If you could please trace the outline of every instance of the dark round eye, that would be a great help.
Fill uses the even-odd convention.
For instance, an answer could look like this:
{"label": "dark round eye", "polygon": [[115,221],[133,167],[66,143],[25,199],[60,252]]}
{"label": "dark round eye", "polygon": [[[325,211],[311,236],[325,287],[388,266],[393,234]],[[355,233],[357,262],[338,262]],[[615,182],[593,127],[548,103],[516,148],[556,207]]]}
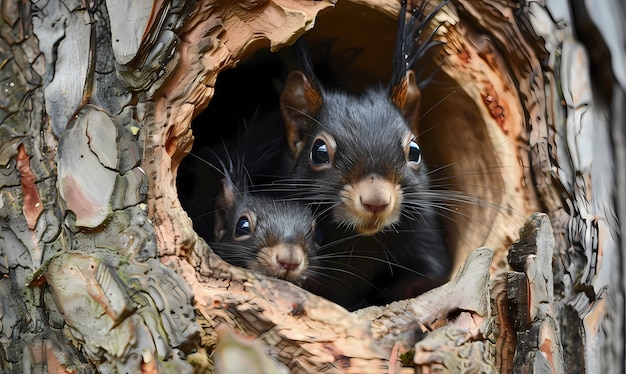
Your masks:
{"label": "dark round eye", "polygon": [[321,245],[323,238],[323,234],[322,229],[318,226],[316,226],[314,230],[314,236],[313,238],[316,244]]}
{"label": "dark round eye", "polygon": [[312,147],[310,158],[313,163],[319,165],[324,164],[328,164],[330,160],[328,151],[326,143],[320,139],[316,139]]}
{"label": "dark round eye", "polygon": [[251,225],[249,219],[245,216],[241,216],[238,221],[235,227],[235,238],[237,238],[250,235],[251,231]]}
{"label": "dark round eye", "polygon": [[412,140],[409,145],[408,160],[409,162],[413,162],[419,164],[421,163],[422,159],[421,150],[418,144],[413,140]]}

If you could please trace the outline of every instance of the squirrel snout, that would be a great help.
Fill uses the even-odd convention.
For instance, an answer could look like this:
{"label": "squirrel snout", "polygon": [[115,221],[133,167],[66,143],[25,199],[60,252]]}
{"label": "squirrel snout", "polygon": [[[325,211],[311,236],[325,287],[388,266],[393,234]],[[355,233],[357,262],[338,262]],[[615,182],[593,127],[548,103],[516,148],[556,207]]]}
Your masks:
{"label": "squirrel snout", "polygon": [[300,265],[301,261],[297,261],[291,258],[281,259],[281,258],[277,256],[277,261],[282,268],[287,271],[292,271],[297,269]]}
{"label": "squirrel snout", "polygon": [[361,203],[364,208],[368,211],[372,213],[378,213],[384,210],[390,204],[384,202],[366,203],[361,198]]}
{"label": "squirrel snout", "polygon": [[299,246],[287,245],[283,244],[275,247],[275,262],[278,266],[286,271],[295,271],[299,269],[302,265],[304,258],[303,250]]}
{"label": "squirrel snout", "polygon": [[359,201],[362,207],[369,212],[376,214],[385,211],[389,205],[393,203],[394,184],[378,176],[371,176],[364,179],[357,184],[357,191],[359,195]]}
{"label": "squirrel snout", "polygon": [[346,184],[342,190],[342,204],[333,210],[333,214],[335,219],[339,222],[345,223],[348,227],[352,227],[356,232],[366,235],[372,235],[399,221],[402,197],[401,187],[392,181],[377,174],[371,174],[352,184]]}

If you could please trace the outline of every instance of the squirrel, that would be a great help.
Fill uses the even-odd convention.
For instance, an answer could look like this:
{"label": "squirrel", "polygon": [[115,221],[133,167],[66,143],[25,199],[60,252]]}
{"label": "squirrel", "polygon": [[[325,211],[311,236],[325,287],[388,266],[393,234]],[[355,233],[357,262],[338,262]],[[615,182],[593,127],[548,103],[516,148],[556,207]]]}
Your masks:
{"label": "squirrel", "polygon": [[[244,136],[235,145],[240,148],[233,152],[229,150],[229,146],[223,143],[223,150],[207,148],[192,151],[191,155],[200,163],[188,168],[190,172],[196,173],[197,184],[202,186],[186,193],[183,199],[193,221],[196,230],[208,243],[212,250],[224,260],[233,265],[250,269],[268,276],[286,280],[296,284],[303,284],[311,271],[311,256],[315,255],[319,245],[321,233],[309,208],[296,202],[280,200],[268,193],[260,193],[254,190],[249,172],[263,173],[267,166],[264,158],[272,158],[271,154],[275,152],[275,142],[256,144],[258,137]],[[260,154],[250,153],[253,158],[244,164],[246,148],[251,148],[254,143]]]}
{"label": "squirrel", "polygon": [[311,62],[302,46],[299,53],[304,69],[290,72],[280,97],[280,107],[285,126],[287,143],[293,158],[289,180],[283,182],[298,191],[293,198],[305,201],[315,208],[325,238],[318,254],[319,267],[325,273],[309,283],[310,290],[350,309],[415,296],[446,281],[450,273],[451,261],[444,242],[435,205],[428,199],[431,194],[428,172],[416,139],[421,91],[414,72],[408,68],[438,42],[432,40],[434,32],[414,50],[417,35],[445,3],[441,3],[429,15],[424,15],[425,4],[413,11],[410,21],[406,21],[406,0],[401,5],[391,81],[387,87],[372,86],[359,93],[324,88],[314,74]]}
{"label": "squirrel", "polygon": [[221,189],[215,204],[214,241],[209,244],[215,253],[230,264],[254,270],[265,275],[289,281],[296,284],[300,284],[307,279],[310,268],[310,259],[316,252],[320,241],[314,217],[306,206],[289,201],[279,200],[250,191],[245,180],[245,176],[241,171],[234,176],[227,172],[221,182]]}

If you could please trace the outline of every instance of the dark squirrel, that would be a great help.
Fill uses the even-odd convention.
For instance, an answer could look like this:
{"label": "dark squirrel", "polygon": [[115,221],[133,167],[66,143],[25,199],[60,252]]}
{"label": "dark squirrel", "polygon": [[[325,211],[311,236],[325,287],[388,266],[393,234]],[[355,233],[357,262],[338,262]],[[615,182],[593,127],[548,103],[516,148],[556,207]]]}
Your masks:
{"label": "dark squirrel", "polygon": [[271,164],[284,153],[282,138],[268,139],[266,121],[276,119],[255,113],[248,121],[244,121],[234,138],[222,138],[220,142],[211,146],[201,146],[191,151],[190,156],[181,166],[179,191],[181,202],[193,221],[196,232],[205,239],[215,253],[230,264],[257,271],[262,274],[300,284],[307,278],[314,263],[310,258],[316,254],[321,232],[316,229],[316,222],[309,208],[303,204],[279,199],[268,191],[255,191],[255,184],[261,184],[271,168]]}
{"label": "dark squirrel", "polygon": [[433,45],[432,35],[414,51],[416,36],[443,4],[424,17],[424,6],[414,11],[409,23],[405,22],[406,0],[401,6],[392,80],[388,87],[371,87],[358,94],[336,89],[325,89],[316,78],[310,61],[304,53],[302,59],[304,70],[290,72],[280,99],[280,105],[286,128],[286,138],[294,160],[289,185],[298,189],[297,198],[306,201],[316,208],[325,239],[318,258],[325,275],[311,282],[310,290],[351,309],[415,296],[448,280],[451,262],[443,241],[436,208],[429,198],[433,193],[429,186],[429,176],[416,140],[420,101],[420,91],[415,74],[409,67]]}
{"label": "dark squirrel", "polygon": [[234,265],[254,270],[265,275],[286,280],[299,285],[305,281],[310,271],[310,257],[316,253],[318,246],[315,220],[307,206],[293,202],[279,200],[250,191],[247,184],[245,172],[241,169],[237,173],[227,172],[221,182],[221,190],[215,203],[214,240],[210,245],[214,252],[226,261]]}

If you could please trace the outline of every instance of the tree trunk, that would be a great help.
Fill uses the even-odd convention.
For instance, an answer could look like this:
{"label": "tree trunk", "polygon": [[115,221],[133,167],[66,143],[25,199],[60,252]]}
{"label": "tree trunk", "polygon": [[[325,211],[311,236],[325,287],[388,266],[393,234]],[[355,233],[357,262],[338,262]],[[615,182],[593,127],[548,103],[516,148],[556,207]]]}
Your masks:
{"label": "tree trunk", "polygon": [[[326,55],[348,85],[363,78],[384,79],[389,73],[399,3],[393,0],[293,1],[95,1],[34,2],[0,1],[0,240],[1,372],[205,372],[278,371],[379,373],[438,370],[454,372],[624,372],[624,244],[626,201],[618,191],[626,191],[626,137],[624,132],[626,96],[625,6],[618,0],[593,3],[579,0],[532,1],[452,0],[432,21],[443,46],[423,68],[444,85],[430,85],[423,93],[421,129],[430,146],[424,150],[432,166],[474,202],[456,205],[449,215],[447,241],[455,251],[458,270],[450,282],[417,298],[351,312],[291,284],[227,265],[199,238],[179,201],[176,188],[177,168],[194,143],[190,122],[209,105],[219,73],[266,47],[275,52],[305,33],[312,46],[338,40]],[[340,64],[342,52],[359,50],[348,66]]]}

